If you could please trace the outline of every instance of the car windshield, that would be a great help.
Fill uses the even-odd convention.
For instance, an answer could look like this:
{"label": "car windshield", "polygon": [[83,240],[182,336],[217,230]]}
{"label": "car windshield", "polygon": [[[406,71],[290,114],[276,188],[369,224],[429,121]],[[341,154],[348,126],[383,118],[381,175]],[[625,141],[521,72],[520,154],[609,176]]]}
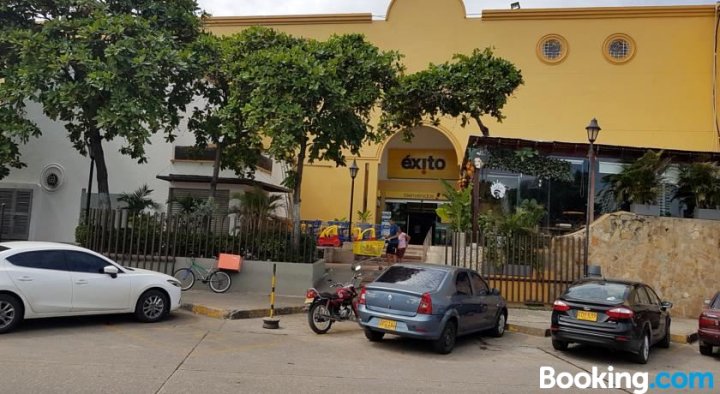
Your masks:
{"label": "car windshield", "polygon": [[601,303],[618,304],[622,303],[627,297],[630,286],[626,284],[619,283],[599,282],[587,282],[570,287],[565,294],[565,298],[568,299]]}
{"label": "car windshield", "polygon": [[414,267],[392,266],[375,281],[381,283],[387,283],[400,284],[421,292],[427,292],[436,290],[438,288],[446,274],[443,270],[429,269],[418,267]]}

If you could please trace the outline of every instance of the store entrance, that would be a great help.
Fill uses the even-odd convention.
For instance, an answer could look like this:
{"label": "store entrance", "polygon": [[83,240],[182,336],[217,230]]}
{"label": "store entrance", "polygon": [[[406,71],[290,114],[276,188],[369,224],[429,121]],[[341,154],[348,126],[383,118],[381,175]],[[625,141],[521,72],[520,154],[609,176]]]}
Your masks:
{"label": "store entrance", "polygon": [[436,244],[440,243],[439,237],[441,237],[444,226],[440,222],[440,220],[435,211],[440,203],[433,201],[428,202],[422,201],[417,202],[413,201],[386,201],[386,211],[390,211],[394,220],[411,238],[410,244],[415,245],[422,245],[429,231],[432,231],[432,243]]}

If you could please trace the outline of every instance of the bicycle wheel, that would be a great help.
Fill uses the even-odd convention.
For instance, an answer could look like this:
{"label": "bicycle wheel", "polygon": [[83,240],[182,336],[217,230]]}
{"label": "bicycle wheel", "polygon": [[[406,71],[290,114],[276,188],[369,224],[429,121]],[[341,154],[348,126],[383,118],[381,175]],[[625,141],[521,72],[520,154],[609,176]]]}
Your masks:
{"label": "bicycle wheel", "polygon": [[212,290],[217,293],[224,293],[230,288],[231,284],[231,280],[230,276],[226,273],[222,271],[216,271],[210,275],[209,280],[209,285]]}
{"label": "bicycle wheel", "polygon": [[194,284],[196,279],[194,273],[191,269],[187,268],[182,268],[177,270],[176,270],[173,276],[180,282],[181,286],[181,290],[184,291],[190,289]]}

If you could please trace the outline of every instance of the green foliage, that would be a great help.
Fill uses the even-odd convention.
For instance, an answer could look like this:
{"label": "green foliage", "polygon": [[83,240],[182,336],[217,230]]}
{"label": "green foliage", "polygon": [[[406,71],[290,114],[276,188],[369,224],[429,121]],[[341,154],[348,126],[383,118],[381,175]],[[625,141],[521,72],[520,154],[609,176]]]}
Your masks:
{"label": "green foliage", "polygon": [[85,247],[87,246],[87,239],[89,231],[89,226],[84,224],[81,224],[76,227],[75,232],[75,242],[79,245]]}
{"label": "green foliage", "polygon": [[717,163],[707,162],[701,162],[682,165],[679,169],[679,173],[678,188],[674,198],[680,200],[690,211],[696,208],[703,209],[713,209],[720,208],[720,168]]}
{"label": "green foliage", "polygon": [[180,213],[184,215],[188,215],[192,214],[198,210],[198,208],[202,203],[203,199],[194,197],[190,195],[186,195],[181,197],[175,197],[167,201],[169,205],[177,205],[180,209]]}
{"label": "green foliage", "polygon": [[539,178],[567,182],[573,182],[572,167],[570,163],[564,160],[549,157],[541,155],[534,149],[526,148],[515,151],[507,150],[492,150],[485,165],[488,168],[498,169],[535,176]]}
{"label": "green foliage", "polygon": [[427,117],[434,123],[438,123],[441,116],[461,117],[463,127],[471,120],[475,121],[484,135],[489,135],[489,131],[480,118],[488,114],[500,122],[504,117],[501,111],[510,95],[523,83],[521,72],[509,61],[494,56],[492,50],[488,48],[484,50],[475,49],[470,56],[457,54],[453,57],[454,62],[448,62],[438,65],[431,64],[427,69],[401,78],[399,83],[389,94],[384,103],[381,128],[392,130],[401,130],[409,133],[412,128],[423,124]]}
{"label": "green foliage", "polygon": [[279,195],[271,195],[258,186],[253,189],[242,193],[233,193],[232,198],[239,201],[239,205],[230,212],[238,214],[243,221],[253,223],[257,223],[266,221],[275,218],[274,212],[278,208],[283,197]]}
{"label": "green foliage", "polygon": [[369,210],[363,210],[365,211],[358,210],[356,214],[358,219],[361,224],[366,224],[369,222],[371,215],[372,217],[372,212]]}
{"label": "green foliage", "polygon": [[161,206],[149,197],[153,190],[148,188],[147,184],[145,184],[131,193],[121,193],[117,200],[127,204],[127,208],[131,214],[136,214],[148,208],[153,209],[157,209]]}
{"label": "green foliage", "polygon": [[444,195],[448,202],[441,205],[435,210],[443,223],[448,223],[453,231],[458,232],[464,232],[470,229],[472,220],[471,205],[472,186],[457,191],[452,185],[445,180],[441,181],[445,189]]}
{"label": "green foliage", "polygon": [[610,184],[602,193],[612,193],[615,199],[616,203],[624,209],[629,209],[629,205],[633,203],[640,204],[654,204],[661,190],[663,175],[670,163],[668,159],[662,158],[663,151],[656,152],[648,150],[644,155],[633,162],[623,166],[623,170],[619,173],[605,176],[604,180]]}
{"label": "green foliage", "polygon": [[105,203],[109,202],[107,173],[102,146],[103,141],[122,140],[120,153],[145,163],[145,145],[153,133],[163,132],[170,141],[180,121],[180,114],[193,97],[192,83],[198,70],[194,69],[189,46],[199,34],[201,27],[196,1],[82,0],[61,1],[25,0],[4,2],[0,6],[0,74],[4,81],[0,86],[0,128],[5,138],[0,141],[3,156],[10,150],[11,161],[3,160],[0,166],[17,165],[18,158],[8,146],[41,134],[37,125],[26,119],[26,103],[39,103],[45,115],[64,124],[74,148],[82,155],[90,154],[96,159],[98,188]]}

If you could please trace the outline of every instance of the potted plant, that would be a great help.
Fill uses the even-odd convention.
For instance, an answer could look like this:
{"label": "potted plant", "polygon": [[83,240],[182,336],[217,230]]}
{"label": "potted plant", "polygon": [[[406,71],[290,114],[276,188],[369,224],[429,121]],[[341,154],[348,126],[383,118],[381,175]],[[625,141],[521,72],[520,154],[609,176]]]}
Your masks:
{"label": "potted plant", "polygon": [[681,166],[679,170],[678,185],[674,198],[680,200],[685,207],[687,212],[692,212],[694,217],[701,219],[720,220],[720,167],[717,163],[707,162],[699,162]]}
{"label": "potted plant", "polygon": [[445,190],[443,194],[448,202],[443,204],[436,209],[436,213],[440,218],[442,223],[448,224],[453,234],[453,252],[456,257],[452,260],[458,262],[459,256],[465,256],[466,254],[460,251],[464,251],[466,246],[466,232],[470,230],[472,217],[471,208],[471,202],[472,186],[463,189],[457,190],[446,181],[441,180]]}
{"label": "potted plant", "polygon": [[604,176],[604,180],[610,184],[604,193],[612,193],[615,201],[622,210],[629,210],[638,214],[656,216],[660,216],[660,207],[656,203],[662,187],[664,173],[670,164],[668,159],[662,158],[662,151],[655,152],[648,150],[645,154],[632,163],[624,165],[621,173]]}

